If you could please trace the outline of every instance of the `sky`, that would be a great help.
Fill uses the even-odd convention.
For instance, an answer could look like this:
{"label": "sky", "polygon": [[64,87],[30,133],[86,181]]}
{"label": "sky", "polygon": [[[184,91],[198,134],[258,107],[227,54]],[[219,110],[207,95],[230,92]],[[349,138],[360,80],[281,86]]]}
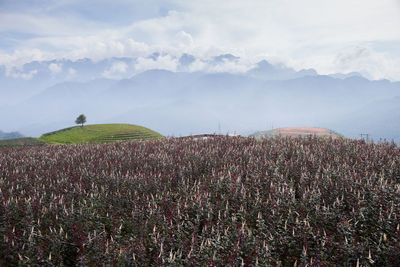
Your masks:
{"label": "sky", "polygon": [[[175,70],[180,56],[185,53],[192,55],[198,59],[205,59],[229,53],[241,58],[225,66],[223,70],[230,72],[245,72],[261,60],[265,59],[273,63],[282,63],[297,70],[314,67],[320,74],[359,72],[370,79],[387,79],[400,82],[400,0],[305,0],[301,1],[291,0],[140,0],[0,0],[0,64],[10,68],[35,60],[69,59],[74,60],[85,58],[97,60],[113,57],[139,57],[138,63],[147,68],[157,68]],[[204,69],[203,61],[197,61],[192,71]],[[154,60],[147,57],[156,51],[163,55]],[[124,65],[115,65],[116,70],[124,68]]]}

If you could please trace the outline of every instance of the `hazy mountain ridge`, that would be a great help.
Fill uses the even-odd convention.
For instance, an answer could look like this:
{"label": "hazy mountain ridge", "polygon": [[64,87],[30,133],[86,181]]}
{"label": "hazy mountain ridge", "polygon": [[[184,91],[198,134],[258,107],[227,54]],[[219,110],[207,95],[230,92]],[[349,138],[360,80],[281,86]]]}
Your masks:
{"label": "hazy mountain ridge", "polygon": [[318,76],[318,73],[313,69],[305,69],[298,71],[287,67],[281,64],[279,65],[271,65],[268,61],[264,60],[259,62],[256,67],[248,71],[248,75],[252,77],[258,78],[264,80],[283,80],[294,79],[303,77],[308,76]]}
{"label": "hazy mountain ridge", "polygon": [[[265,61],[261,62],[251,70],[243,74],[225,73],[187,72],[173,72],[165,70],[148,70],[126,78],[116,79],[106,79],[103,74],[114,62],[123,62],[131,69],[136,59],[113,58],[95,63],[90,60],[69,61],[36,62],[24,67],[26,71],[42,68],[32,80],[23,80],[5,76],[5,69],[0,79],[2,97],[8,98],[8,91],[12,91],[14,96],[25,93],[27,84],[36,93],[22,99],[19,103],[0,103],[0,113],[9,115],[0,118],[0,125],[8,131],[18,130],[27,135],[37,136],[45,132],[72,125],[76,116],[82,113],[86,114],[90,123],[124,122],[140,124],[151,128],[165,135],[181,135],[208,132],[235,132],[244,134],[276,127],[306,125],[330,128],[351,137],[357,137],[359,133],[369,132],[376,138],[382,137],[388,139],[396,138],[400,128],[394,121],[400,121],[400,109],[395,98],[400,96],[400,83],[385,80],[371,81],[354,74],[344,75],[339,78],[325,75],[318,75],[315,70],[306,70],[296,71],[281,65],[275,66]],[[69,78],[58,73],[51,76],[51,70],[57,71],[59,66],[64,70],[75,68],[75,78]],[[239,60],[230,54],[212,59],[214,63]],[[19,83],[23,90],[7,90],[4,81]],[[188,54],[181,58],[183,68],[193,63],[195,59]],[[39,87],[44,84],[52,84],[44,88]]]}
{"label": "hazy mountain ridge", "polygon": [[7,133],[0,130],[0,140],[5,140],[19,138],[25,137],[23,135],[18,132],[11,132]]}

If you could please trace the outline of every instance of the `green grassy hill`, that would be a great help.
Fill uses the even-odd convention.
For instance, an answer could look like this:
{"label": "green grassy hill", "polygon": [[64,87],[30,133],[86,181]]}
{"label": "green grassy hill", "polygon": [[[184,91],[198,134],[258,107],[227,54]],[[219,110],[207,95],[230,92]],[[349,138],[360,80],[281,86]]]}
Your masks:
{"label": "green grassy hill", "polygon": [[49,144],[67,144],[90,143],[102,143],[118,141],[137,140],[150,140],[164,137],[161,134],[144,127],[128,124],[97,124],[95,125],[89,125],[72,127],[49,133],[43,135],[37,139]]}

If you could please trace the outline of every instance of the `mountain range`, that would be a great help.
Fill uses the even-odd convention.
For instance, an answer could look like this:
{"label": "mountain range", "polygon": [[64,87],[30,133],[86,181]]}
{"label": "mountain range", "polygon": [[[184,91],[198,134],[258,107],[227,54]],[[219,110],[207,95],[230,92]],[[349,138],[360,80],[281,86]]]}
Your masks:
{"label": "mountain range", "polygon": [[0,140],[5,140],[19,138],[25,137],[23,135],[18,132],[12,132],[8,133],[1,131],[0,132]]}
{"label": "mountain range", "polygon": [[[386,80],[373,81],[362,77],[360,73],[320,75],[313,69],[297,70],[281,65],[274,65],[264,60],[254,65],[247,71],[241,73],[198,71],[190,70],[197,59],[190,55],[184,55],[177,59],[178,65],[174,71],[155,69],[138,71],[137,66],[138,59],[132,58],[113,58],[97,62],[86,59],[74,61],[64,60],[54,61],[32,62],[18,69],[0,68],[0,113],[6,115],[0,117],[0,128],[7,131],[17,131],[29,136],[38,136],[45,132],[72,125],[77,115],[84,113],[88,119],[88,123],[108,123],[115,122],[140,124],[166,135],[176,136],[208,132],[213,132],[249,134],[256,131],[289,126],[312,126],[332,129],[346,136],[356,138],[361,133],[368,133],[376,140],[383,139],[400,141],[400,83]],[[239,58],[229,54],[212,58],[206,63],[212,66],[220,66],[224,64],[236,62]],[[150,56],[156,59],[161,55],[156,54]]]}

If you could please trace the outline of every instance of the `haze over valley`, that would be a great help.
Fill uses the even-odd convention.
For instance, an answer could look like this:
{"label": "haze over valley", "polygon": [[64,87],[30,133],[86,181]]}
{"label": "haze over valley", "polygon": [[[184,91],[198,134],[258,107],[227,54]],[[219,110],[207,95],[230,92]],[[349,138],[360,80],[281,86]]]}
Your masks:
{"label": "haze over valley", "polygon": [[[176,58],[178,65],[175,71],[156,69],[135,72],[138,58],[112,58],[96,62],[88,59],[74,61],[58,60],[26,63],[21,70],[22,73],[34,73],[30,79],[8,76],[4,67],[0,75],[0,83],[2,90],[0,114],[10,114],[0,118],[0,123],[3,131],[18,131],[27,136],[39,136],[46,132],[70,126],[77,114],[83,113],[87,115],[89,123],[110,123],[114,122],[133,123],[146,126],[168,136],[175,136],[215,132],[247,135],[256,131],[289,126],[314,126],[332,129],[346,136],[356,138],[362,133],[368,133],[376,140],[383,139],[399,141],[400,124],[398,123],[400,116],[400,83],[387,80],[368,80],[358,73],[322,75],[311,69],[297,71],[282,64],[272,64],[265,60],[256,63],[247,71],[240,73],[201,71],[190,71],[191,65],[200,60],[191,55],[183,54],[180,58]],[[239,57],[229,54],[223,54],[203,62],[216,69],[238,62]],[[155,53],[146,58],[155,62],[164,55]]]}

